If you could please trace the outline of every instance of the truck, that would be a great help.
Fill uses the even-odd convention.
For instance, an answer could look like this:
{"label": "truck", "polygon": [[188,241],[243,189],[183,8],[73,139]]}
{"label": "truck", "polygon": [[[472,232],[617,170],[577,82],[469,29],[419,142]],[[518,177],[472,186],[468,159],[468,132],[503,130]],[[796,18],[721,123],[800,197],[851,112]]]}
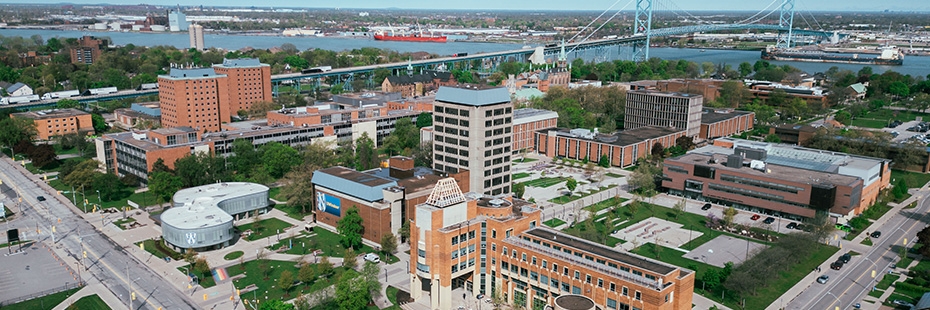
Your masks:
{"label": "truck", "polygon": [[26,103],[35,101],[39,101],[40,99],[39,95],[25,95],[23,96],[16,96],[6,97],[0,98],[0,104],[13,104]]}
{"label": "truck", "polygon": [[149,90],[158,89],[158,83],[144,83],[135,89],[138,90]]}
{"label": "truck", "polygon": [[307,74],[308,73],[319,73],[331,71],[333,69],[332,66],[317,66],[319,67],[314,67],[302,70],[301,73]]}
{"label": "truck", "polygon": [[68,90],[66,91],[50,92],[42,95],[41,99],[43,100],[58,99],[68,98],[73,97],[80,96],[80,91],[78,90]]}
{"label": "truck", "polygon": [[118,91],[116,87],[105,87],[101,88],[97,88],[91,89],[86,90],[83,94],[84,96],[103,95],[115,93]]}

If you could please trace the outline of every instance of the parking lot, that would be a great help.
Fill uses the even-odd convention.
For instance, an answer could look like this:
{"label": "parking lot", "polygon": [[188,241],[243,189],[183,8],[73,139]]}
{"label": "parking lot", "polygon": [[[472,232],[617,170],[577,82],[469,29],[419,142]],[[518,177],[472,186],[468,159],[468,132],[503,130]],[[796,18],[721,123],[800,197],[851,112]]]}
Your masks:
{"label": "parking lot", "polygon": [[[60,287],[67,284],[72,285],[78,282],[73,274],[74,270],[65,265],[58,259],[44,246],[34,242],[31,246],[23,248],[23,253],[8,255],[9,249],[5,248],[1,249],[4,255],[0,255],[0,266],[4,266],[0,271],[0,300],[6,301],[18,299],[36,293]],[[15,251],[19,246],[14,246]]]}
{"label": "parking lot", "polygon": [[893,141],[898,142],[904,142],[910,140],[917,140],[924,144],[930,144],[930,140],[927,136],[930,132],[930,123],[915,120],[901,123],[897,126],[884,128],[881,130],[893,134]]}

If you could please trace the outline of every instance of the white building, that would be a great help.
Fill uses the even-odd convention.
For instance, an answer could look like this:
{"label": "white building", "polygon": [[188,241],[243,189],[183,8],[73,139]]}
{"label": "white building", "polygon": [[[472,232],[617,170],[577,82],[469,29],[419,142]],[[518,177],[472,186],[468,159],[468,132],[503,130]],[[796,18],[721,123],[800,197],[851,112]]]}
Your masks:
{"label": "white building", "polygon": [[172,11],[168,14],[169,20],[169,31],[175,32],[178,31],[188,31],[188,22],[185,14],[179,11]]}

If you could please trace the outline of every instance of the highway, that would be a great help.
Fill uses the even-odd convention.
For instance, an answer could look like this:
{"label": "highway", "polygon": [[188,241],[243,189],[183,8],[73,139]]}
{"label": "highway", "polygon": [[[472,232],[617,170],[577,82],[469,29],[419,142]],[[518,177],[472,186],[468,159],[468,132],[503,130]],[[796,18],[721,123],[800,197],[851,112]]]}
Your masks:
{"label": "highway", "polygon": [[[854,303],[861,303],[863,307],[870,304],[861,301],[877,283],[885,273],[893,269],[905,240],[909,246],[916,242],[916,233],[927,226],[930,216],[928,212],[930,205],[926,196],[919,200],[918,207],[911,209],[904,209],[896,214],[886,214],[887,219],[882,225],[869,227],[870,231],[879,231],[883,234],[878,238],[873,238],[873,246],[870,247],[856,243],[845,243],[840,253],[852,250],[862,254],[854,256],[841,270],[833,270],[828,267],[833,261],[826,261],[822,266],[822,271],[816,274],[830,276],[826,285],[812,282],[809,287],[791,301],[785,309],[811,309],[816,310],[853,309]],[[875,278],[871,277],[874,270]]]}
{"label": "highway", "polygon": [[[4,157],[0,161],[0,180],[4,181],[0,187],[11,210],[17,213],[17,218],[11,221],[10,225],[27,234],[25,238],[45,242],[54,243],[54,247],[62,249],[78,261],[82,261],[82,248],[87,254],[87,258],[83,260],[87,269],[76,267],[85,281],[92,282],[99,281],[129,307],[130,285],[136,294],[132,309],[194,309],[198,307],[189,297],[177,290],[162,278],[126,252],[126,250],[107,238],[65,203],[71,204],[53,192],[48,191],[39,186],[42,181],[40,177],[25,173],[8,158]],[[10,201],[17,202],[21,195],[22,203],[11,204]],[[37,196],[44,196],[46,201],[38,201]],[[56,232],[52,234],[52,225]]]}

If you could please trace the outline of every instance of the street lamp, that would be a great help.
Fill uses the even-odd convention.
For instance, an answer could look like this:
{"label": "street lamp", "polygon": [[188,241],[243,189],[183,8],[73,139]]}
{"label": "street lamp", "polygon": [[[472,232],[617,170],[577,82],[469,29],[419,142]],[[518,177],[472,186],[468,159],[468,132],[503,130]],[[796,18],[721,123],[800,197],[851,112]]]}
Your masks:
{"label": "street lamp", "polygon": [[98,204],[102,205],[102,202],[100,194],[100,190],[96,190],[98,197]]}

